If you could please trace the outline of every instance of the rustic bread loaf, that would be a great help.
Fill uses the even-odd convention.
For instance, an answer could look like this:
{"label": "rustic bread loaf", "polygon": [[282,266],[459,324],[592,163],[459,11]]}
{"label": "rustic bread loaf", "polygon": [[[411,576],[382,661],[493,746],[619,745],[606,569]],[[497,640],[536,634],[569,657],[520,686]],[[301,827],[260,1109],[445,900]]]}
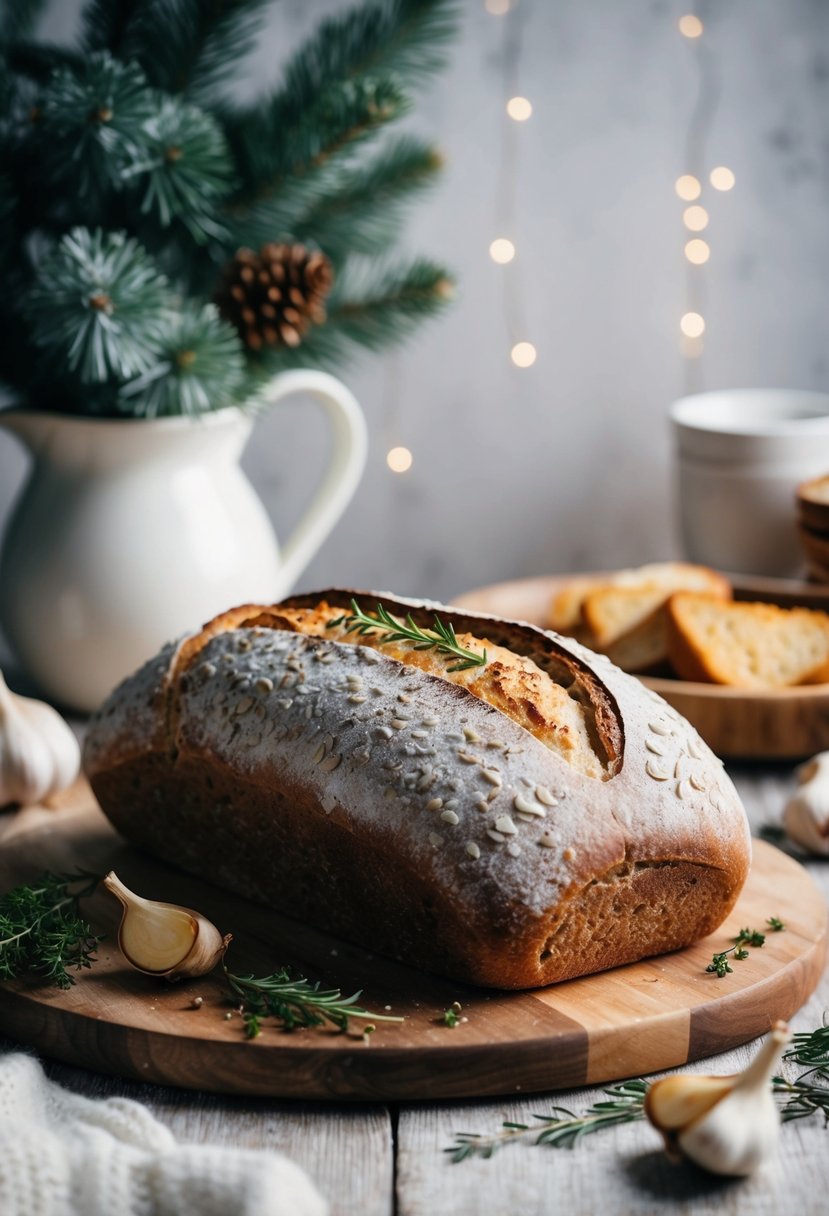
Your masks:
{"label": "rustic bread loaf", "polygon": [[[504,988],[539,986],[681,947],[715,930],[732,907],[747,873],[750,848],[745,816],[730,780],[697,733],[659,697],[597,655],[528,625],[367,593],[330,591],[269,606],[245,606],[222,615],[198,633],[164,650],[113,693],[92,721],[85,748],[85,770],[106,813],[123,834],[171,863],[377,951],[458,980]],[[463,668],[435,650],[348,630],[351,595],[372,615],[380,604],[399,621],[408,613],[420,628],[433,629],[435,611],[467,650],[486,655],[485,664]]]}
{"label": "rustic bread loaf", "polygon": [[774,688],[829,681],[829,613],[805,608],[785,608],[763,603],[725,603],[704,595],[680,593],[670,598],[667,606],[668,646],[671,664],[682,679],[751,688]]}

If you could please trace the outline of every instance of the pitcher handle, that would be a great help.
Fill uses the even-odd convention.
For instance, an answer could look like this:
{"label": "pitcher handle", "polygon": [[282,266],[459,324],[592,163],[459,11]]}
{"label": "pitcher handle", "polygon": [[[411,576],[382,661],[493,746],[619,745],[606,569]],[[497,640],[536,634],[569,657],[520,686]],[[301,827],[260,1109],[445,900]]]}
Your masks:
{"label": "pitcher handle", "polygon": [[286,590],[292,586],[318,550],[346,508],[358,485],[365,465],[367,452],[367,430],[364,415],[355,397],[346,386],[333,376],[316,370],[299,370],[281,373],[263,391],[260,400],[269,406],[294,393],[307,393],[324,407],[333,434],[333,446],[328,465],[310,504],[283,548],[280,569]]}

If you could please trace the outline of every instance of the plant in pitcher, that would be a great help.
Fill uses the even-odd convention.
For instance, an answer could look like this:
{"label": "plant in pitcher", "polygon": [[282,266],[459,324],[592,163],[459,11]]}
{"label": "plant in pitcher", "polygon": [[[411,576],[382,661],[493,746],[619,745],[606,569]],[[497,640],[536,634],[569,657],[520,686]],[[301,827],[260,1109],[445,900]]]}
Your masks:
{"label": "plant in pitcher", "polygon": [[[237,602],[278,599],[287,592],[343,512],[360,479],[366,454],[366,423],[350,391],[322,368],[342,366],[350,351],[393,343],[443,307],[452,291],[449,272],[431,260],[394,261],[393,248],[405,206],[435,180],[441,160],[432,145],[411,136],[388,139],[385,132],[412,106],[412,89],[439,68],[454,23],[449,0],[365,0],[322,23],[286,66],[281,87],[249,103],[236,100],[226,88],[264,26],[266,0],[87,0],[77,46],[43,45],[31,37],[40,4],[33,0],[0,0],[0,130],[4,170],[0,177],[0,267],[9,288],[0,297],[0,384],[15,406],[0,413],[0,424],[27,445],[35,464],[8,526],[0,566],[0,622],[19,659],[48,695],[78,709],[93,709],[116,683],[166,642]],[[280,551],[266,511],[238,464],[253,424],[254,409],[301,391],[327,410],[333,441],[327,469],[294,533]]]}
{"label": "plant in pitcher", "polygon": [[432,261],[388,262],[404,206],[436,178],[441,159],[433,146],[414,137],[381,138],[412,105],[413,88],[440,67],[453,22],[448,0],[367,0],[323,22],[287,64],[281,86],[251,102],[236,101],[227,87],[261,32],[269,5],[261,0],[233,0],[207,5],[200,0],[87,0],[78,44],[60,47],[34,41],[37,0],[2,0],[0,46],[3,161],[0,260],[9,287],[0,300],[0,318],[6,338],[0,353],[0,380],[25,406],[99,417],[157,417],[219,409],[249,399],[271,376],[289,367],[341,367],[350,347],[381,347],[440,309],[452,291],[449,272]]}

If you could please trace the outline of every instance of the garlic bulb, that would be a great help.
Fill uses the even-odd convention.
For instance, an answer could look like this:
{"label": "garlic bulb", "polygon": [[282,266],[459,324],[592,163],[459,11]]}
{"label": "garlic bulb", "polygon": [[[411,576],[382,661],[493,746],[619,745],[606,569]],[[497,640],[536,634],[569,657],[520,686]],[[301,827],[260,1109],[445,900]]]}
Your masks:
{"label": "garlic bulb", "polygon": [[69,786],[78,775],[80,764],[80,751],[78,743],[70,727],[52,707],[34,699],[13,694],[8,688],[0,672],[0,807],[12,803],[28,804],[37,803]]}
{"label": "garlic bulb", "polygon": [[715,1077],[690,1074],[667,1077],[651,1085],[645,1101],[645,1112],[649,1120],[662,1134],[668,1156],[673,1160],[688,1159],[712,1173],[733,1176],[746,1176],[771,1156],[776,1148],[780,1122],[771,1087],[771,1080],[783,1049],[792,1037],[786,1024],[778,1021],[748,1068],[737,1076]]}
{"label": "garlic bulb", "polygon": [[829,856],[829,752],[822,752],[795,771],[800,785],[783,810],[783,825],[788,836],[811,852]]}
{"label": "garlic bulb", "polygon": [[201,976],[212,970],[222,958],[231,940],[231,935],[222,936],[213,924],[199,913],[177,905],[145,899],[133,893],[120,881],[113,871],[103,879],[103,886],[118,898],[123,910],[118,936],[119,947],[129,963],[139,971],[172,981],[187,977]]}

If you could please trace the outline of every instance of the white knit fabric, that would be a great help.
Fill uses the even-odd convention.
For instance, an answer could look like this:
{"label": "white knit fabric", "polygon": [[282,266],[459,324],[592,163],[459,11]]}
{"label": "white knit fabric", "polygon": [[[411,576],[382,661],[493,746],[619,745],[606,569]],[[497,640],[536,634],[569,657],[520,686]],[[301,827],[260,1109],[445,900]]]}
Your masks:
{"label": "white knit fabric", "polygon": [[329,1208],[306,1175],[295,1163],[273,1151],[182,1144],[138,1102],[121,1098],[95,1100],[74,1094],[48,1080],[37,1060],[20,1052],[0,1056],[0,1213],[4,1216],[293,1216],[325,1216]]}

